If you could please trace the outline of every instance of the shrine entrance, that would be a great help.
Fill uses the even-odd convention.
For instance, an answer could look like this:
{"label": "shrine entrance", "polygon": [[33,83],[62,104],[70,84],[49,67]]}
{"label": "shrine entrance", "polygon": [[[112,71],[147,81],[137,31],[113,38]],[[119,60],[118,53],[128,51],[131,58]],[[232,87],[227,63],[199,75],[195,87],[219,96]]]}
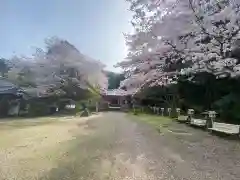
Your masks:
{"label": "shrine entrance", "polygon": [[119,110],[125,109],[129,108],[130,103],[131,95],[129,95],[128,96],[127,91],[122,90],[118,89],[113,89],[115,90],[110,90],[108,91],[102,96],[105,102],[106,101],[108,103],[108,107],[111,111],[111,109],[114,110],[114,109]]}

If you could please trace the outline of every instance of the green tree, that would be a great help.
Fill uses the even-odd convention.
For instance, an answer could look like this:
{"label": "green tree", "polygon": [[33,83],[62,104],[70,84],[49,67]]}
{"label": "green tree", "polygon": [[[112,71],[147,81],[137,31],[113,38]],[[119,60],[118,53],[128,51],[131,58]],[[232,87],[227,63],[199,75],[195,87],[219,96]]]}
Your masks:
{"label": "green tree", "polygon": [[119,88],[120,82],[125,79],[124,76],[124,74],[117,73],[111,72],[107,72],[108,82],[108,89],[115,89]]}

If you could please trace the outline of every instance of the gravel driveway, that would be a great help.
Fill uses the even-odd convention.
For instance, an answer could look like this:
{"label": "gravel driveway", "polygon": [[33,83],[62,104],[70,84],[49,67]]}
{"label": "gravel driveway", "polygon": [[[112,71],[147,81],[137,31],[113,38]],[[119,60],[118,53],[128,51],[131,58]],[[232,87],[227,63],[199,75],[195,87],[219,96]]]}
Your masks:
{"label": "gravel driveway", "polygon": [[75,142],[67,155],[69,157],[67,161],[60,161],[58,167],[52,170],[45,176],[39,179],[47,179],[54,180],[69,179],[73,180],[77,179],[92,180],[130,180],[134,179],[139,180],[160,180],[164,179],[169,180],[201,180],[205,179],[210,180],[240,180],[240,145],[239,141],[226,139],[215,136],[201,130],[192,128],[182,124],[173,123],[169,128],[171,131],[164,133],[160,133],[153,127],[140,121],[132,120],[131,116],[118,112],[109,112],[98,118],[88,121],[87,128],[92,131],[91,135],[87,135],[84,137],[76,137]]}

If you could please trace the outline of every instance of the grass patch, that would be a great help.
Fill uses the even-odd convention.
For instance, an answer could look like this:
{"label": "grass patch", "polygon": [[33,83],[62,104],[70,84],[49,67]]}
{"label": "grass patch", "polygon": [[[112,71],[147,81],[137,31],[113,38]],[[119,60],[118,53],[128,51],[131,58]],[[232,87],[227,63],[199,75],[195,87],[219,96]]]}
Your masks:
{"label": "grass patch", "polygon": [[142,121],[147,123],[153,126],[157,129],[159,133],[165,132],[169,129],[168,128],[172,122],[173,120],[171,118],[154,115],[146,114],[141,113],[141,114],[136,115],[138,116],[133,116],[131,113],[130,116],[134,117],[134,119]]}
{"label": "grass patch", "polygon": [[27,128],[37,126],[41,126],[53,124],[58,124],[63,123],[67,120],[72,120],[80,118],[80,115],[56,115],[54,116],[37,117],[33,118],[21,118],[17,117],[2,119],[0,121],[0,130],[10,130]]}
{"label": "grass patch", "polygon": [[62,117],[42,117],[40,118],[30,118],[22,119],[24,118],[19,119],[17,118],[13,118],[5,120],[0,121],[0,130],[20,129],[25,128],[36,126],[42,126],[44,125],[53,124],[61,121],[58,121],[62,119]]}

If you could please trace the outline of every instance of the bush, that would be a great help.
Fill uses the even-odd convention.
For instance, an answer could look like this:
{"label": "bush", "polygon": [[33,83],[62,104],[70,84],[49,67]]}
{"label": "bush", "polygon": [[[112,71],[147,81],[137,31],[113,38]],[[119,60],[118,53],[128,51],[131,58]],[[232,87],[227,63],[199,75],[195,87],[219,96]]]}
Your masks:
{"label": "bush", "polygon": [[0,115],[1,117],[5,117],[9,114],[8,113],[10,106],[9,99],[6,95],[6,97],[2,96],[4,97],[1,97],[0,102]]}
{"label": "bush", "polygon": [[42,116],[49,115],[50,113],[50,109],[47,103],[43,102],[39,102],[35,101],[37,102],[32,102],[29,104],[28,115],[29,116]]}

